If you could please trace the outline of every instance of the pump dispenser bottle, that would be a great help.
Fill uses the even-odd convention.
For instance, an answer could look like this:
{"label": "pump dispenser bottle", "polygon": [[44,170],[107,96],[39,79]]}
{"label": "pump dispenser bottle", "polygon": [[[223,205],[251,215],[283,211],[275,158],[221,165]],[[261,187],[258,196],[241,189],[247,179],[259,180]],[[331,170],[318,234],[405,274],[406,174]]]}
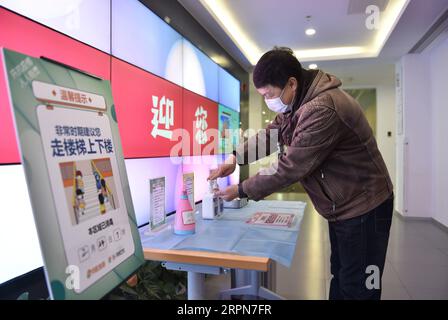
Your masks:
{"label": "pump dispenser bottle", "polygon": [[186,190],[184,189],[180,198],[178,202],[177,208],[175,216],[174,231],[175,234],[182,235],[192,234],[195,233],[195,215],[190,203]]}
{"label": "pump dispenser bottle", "polygon": [[202,202],[202,219],[215,219],[220,217],[223,211],[223,199],[215,195],[215,191],[220,191],[216,180],[209,180],[209,188],[208,192],[204,196]]}

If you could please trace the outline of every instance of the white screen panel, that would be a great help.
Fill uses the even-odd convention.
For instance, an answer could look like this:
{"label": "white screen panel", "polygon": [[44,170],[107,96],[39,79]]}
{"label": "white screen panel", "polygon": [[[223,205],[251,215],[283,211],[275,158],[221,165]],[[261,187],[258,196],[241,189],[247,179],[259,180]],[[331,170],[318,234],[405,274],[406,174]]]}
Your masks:
{"label": "white screen panel", "polygon": [[67,35],[92,46],[105,52],[110,54],[110,0],[13,0],[0,0],[0,4],[9,9]]}
{"label": "white screen panel", "polygon": [[0,249],[1,253],[0,276],[0,284],[42,266],[43,262],[33,215],[24,173],[22,165],[2,165],[0,168],[0,201],[1,205],[0,214]]}
{"label": "white screen panel", "polygon": [[150,203],[149,184],[149,180],[153,178],[165,177],[166,211],[169,212],[175,211],[176,207],[176,195],[180,195],[180,187],[182,180],[182,172],[181,159],[177,158],[172,162],[170,158],[147,158],[143,159],[125,159],[127,173],[131,191],[132,198],[138,226],[140,226],[149,222]]}
{"label": "white screen panel", "polygon": [[117,57],[128,62],[177,84],[182,86],[182,36],[137,0],[112,0],[112,54]]}

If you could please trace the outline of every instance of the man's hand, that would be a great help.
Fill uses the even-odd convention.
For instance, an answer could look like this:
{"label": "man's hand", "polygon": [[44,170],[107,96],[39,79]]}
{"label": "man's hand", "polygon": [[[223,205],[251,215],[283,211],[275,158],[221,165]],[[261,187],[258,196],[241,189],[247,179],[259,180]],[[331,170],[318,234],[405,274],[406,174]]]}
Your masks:
{"label": "man's hand", "polygon": [[213,170],[208,178],[208,180],[213,180],[219,178],[228,176],[234,172],[236,167],[236,158],[233,154],[229,156],[229,157],[224,164],[220,165],[217,170]]}
{"label": "man's hand", "polygon": [[238,189],[238,185],[231,185],[224,190],[216,192],[215,194],[220,197],[226,201],[230,201],[238,197],[239,196]]}

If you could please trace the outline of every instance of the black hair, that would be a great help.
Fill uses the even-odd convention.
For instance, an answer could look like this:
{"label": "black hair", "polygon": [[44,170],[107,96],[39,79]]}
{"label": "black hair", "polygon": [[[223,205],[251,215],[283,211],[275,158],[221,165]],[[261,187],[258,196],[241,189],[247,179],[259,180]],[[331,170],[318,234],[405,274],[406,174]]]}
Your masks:
{"label": "black hair", "polygon": [[106,188],[104,187],[106,187],[106,183],[104,179],[101,179],[100,184],[101,182],[102,187]]}
{"label": "black hair", "polygon": [[301,81],[302,67],[300,63],[290,48],[284,47],[274,47],[273,49],[265,53],[256,64],[253,73],[253,81],[256,88],[260,88],[269,85],[281,88],[285,87],[287,82],[290,77],[294,77],[299,82]]}
{"label": "black hair", "polygon": [[76,189],[76,195],[82,195],[85,193],[80,189]]}
{"label": "black hair", "polygon": [[99,194],[98,197],[100,204],[104,204],[104,196],[101,194]]}

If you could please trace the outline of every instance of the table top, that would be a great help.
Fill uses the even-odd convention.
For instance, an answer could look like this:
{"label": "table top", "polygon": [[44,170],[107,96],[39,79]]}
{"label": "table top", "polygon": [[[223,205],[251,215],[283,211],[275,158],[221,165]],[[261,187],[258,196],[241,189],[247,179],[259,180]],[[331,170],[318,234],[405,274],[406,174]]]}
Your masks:
{"label": "table top", "polygon": [[222,268],[243,269],[267,272],[269,270],[269,266],[272,261],[270,258],[253,256],[245,256],[234,253],[227,253],[203,251],[189,250],[143,248],[145,260],[166,261],[202,265],[224,267]]}
{"label": "table top", "polygon": [[[170,223],[170,218],[173,219],[171,215],[168,219],[167,230],[156,233],[148,237],[144,230],[148,230],[148,226],[144,227],[140,229],[145,260],[163,261],[190,264],[222,267],[226,268],[252,270],[267,272],[274,259],[268,256],[261,254],[254,254],[242,252],[223,252],[226,250],[190,250],[188,244],[181,249],[175,247],[180,243],[190,241],[191,238],[181,237],[172,234]],[[238,209],[226,209],[222,219],[209,221],[198,219],[197,233],[203,237],[210,237],[210,234],[207,235],[207,229],[211,226],[224,226],[222,230],[224,233],[233,228],[238,223],[243,228],[247,228],[252,234],[248,242],[255,238],[253,232],[255,229],[255,235],[262,238],[268,231],[268,234],[285,232],[277,229],[261,228],[250,229],[245,222],[246,218],[252,214],[255,210],[265,209],[267,211],[278,211],[282,212],[287,209],[292,210],[292,206],[297,212],[297,206],[303,204],[296,201],[260,201],[256,203],[251,201],[248,206]],[[226,242],[231,242],[232,234],[226,239]],[[297,236],[290,232],[292,239],[297,239]],[[217,236],[218,241],[224,239]],[[300,224],[301,218],[296,222]],[[201,216],[199,211],[198,217]],[[198,208],[200,212],[200,204]]]}

